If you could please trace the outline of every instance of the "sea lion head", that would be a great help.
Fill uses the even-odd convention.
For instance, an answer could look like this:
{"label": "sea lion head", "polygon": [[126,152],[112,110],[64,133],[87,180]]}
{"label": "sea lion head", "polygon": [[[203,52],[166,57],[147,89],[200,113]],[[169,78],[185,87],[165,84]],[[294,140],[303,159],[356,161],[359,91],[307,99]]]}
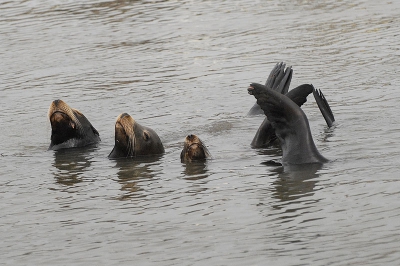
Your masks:
{"label": "sea lion head", "polygon": [[147,127],[142,126],[138,123],[127,113],[123,113],[118,116],[115,125],[115,144],[113,149],[109,155],[109,158],[132,157],[140,156],[145,155],[151,155],[160,154],[164,152],[164,148],[162,143],[159,137],[155,131]]}
{"label": "sea lion head", "polygon": [[48,116],[52,128],[51,141],[49,149],[57,150],[63,148],[80,147],[99,142],[100,138],[98,132],[81,112],[68,106],[63,100],[54,100],[49,107]]}
{"label": "sea lion head", "polygon": [[189,162],[195,160],[204,160],[210,157],[210,154],[208,150],[201,140],[196,135],[190,134],[185,138],[184,142],[184,146],[180,156],[182,162]]}

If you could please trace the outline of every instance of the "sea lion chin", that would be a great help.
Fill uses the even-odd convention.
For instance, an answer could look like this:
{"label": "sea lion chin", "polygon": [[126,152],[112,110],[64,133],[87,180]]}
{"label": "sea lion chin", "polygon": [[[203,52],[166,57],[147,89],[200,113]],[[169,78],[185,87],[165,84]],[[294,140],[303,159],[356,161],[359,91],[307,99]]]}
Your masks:
{"label": "sea lion chin", "polygon": [[127,113],[123,113],[118,116],[116,120],[115,127],[115,144],[113,149],[108,157],[112,159],[119,158],[135,157],[140,156],[151,155],[155,155],[164,153],[164,148],[162,143],[159,137],[155,131],[150,128],[143,126],[138,123]]}
{"label": "sea lion chin", "polygon": [[85,116],[79,111],[70,107],[62,100],[55,100],[50,105],[48,113],[48,117],[52,128],[51,141],[49,148],[51,150],[56,150],[66,148],[81,147],[97,143],[100,141],[99,133],[91,124]]}
{"label": "sea lion chin", "polygon": [[202,141],[195,135],[191,134],[186,137],[184,141],[184,146],[180,156],[182,162],[190,162],[196,160],[204,160],[210,157],[210,154],[208,150]]}

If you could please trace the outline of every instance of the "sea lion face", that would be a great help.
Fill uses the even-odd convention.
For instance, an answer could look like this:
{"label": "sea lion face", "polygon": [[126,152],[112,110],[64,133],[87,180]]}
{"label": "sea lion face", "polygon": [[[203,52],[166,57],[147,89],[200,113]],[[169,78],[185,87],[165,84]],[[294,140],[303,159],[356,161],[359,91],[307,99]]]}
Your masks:
{"label": "sea lion face", "polygon": [[48,117],[50,121],[52,129],[50,149],[56,150],[63,148],[80,147],[99,142],[100,140],[99,134],[95,128],[90,123],[84,115],[79,111],[70,107],[64,102],[61,100],[56,100],[51,103],[48,113]]}
{"label": "sea lion face", "polygon": [[210,152],[209,154],[208,150],[200,139],[195,135],[189,135],[185,138],[184,143],[184,147],[181,153],[181,161],[184,162],[189,162],[195,160],[204,160],[209,157],[210,157]]}
{"label": "sea lion face", "polygon": [[144,155],[151,155],[160,154],[164,152],[164,148],[161,141],[159,137],[154,130],[147,127],[142,126],[135,121],[129,114],[123,113],[117,117],[115,128],[115,145],[108,158],[133,157]]}

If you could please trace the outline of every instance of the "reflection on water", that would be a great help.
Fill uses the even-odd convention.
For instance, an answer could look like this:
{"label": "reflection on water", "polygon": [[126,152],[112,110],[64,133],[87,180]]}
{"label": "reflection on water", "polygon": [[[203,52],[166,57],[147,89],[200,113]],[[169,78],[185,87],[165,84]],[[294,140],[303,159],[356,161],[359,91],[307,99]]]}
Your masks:
{"label": "reflection on water", "polygon": [[311,196],[315,186],[318,181],[312,180],[319,176],[317,172],[323,166],[320,164],[308,164],[304,165],[293,165],[282,167],[277,168],[271,171],[277,173],[277,178],[273,185],[275,190],[274,197],[281,200],[282,202],[289,201],[294,201],[299,199],[303,197]]}
{"label": "reflection on water", "polygon": [[157,155],[155,156],[144,156],[133,158],[120,158],[115,160],[116,164],[115,166],[118,170],[117,175],[118,177],[117,182],[121,184],[121,191],[124,191],[126,193],[117,198],[120,200],[125,200],[129,199],[133,197],[144,197],[145,195],[139,193],[144,190],[140,187],[140,183],[146,180],[154,178],[155,174],[154,170],[151,166],[159,164],[159,161],[162,155]]}
{"label": "reflection on water", "polygon": [[199,160],[201,161],[196,161],[181,163],[184,168],[183,174],[186,176],[185,179],[190,180],[197,180],[206,178],[210,175],[207,174],[208,171],[207,166],[207,161],[205,160]]}
{"label": "reflection on water", "polygon": [[[90,169],[92,156],[89,154],[92,149],[85,147],[87,148],[77,148],[65,149],[54,151],[54,161],[52,165],[56,168],[53,174],[55,178],[57,183],[64,185],[71,186],[75,184],[83,181],[85,171],[87,171],[89,167]],[[53,152],[52,150],[47,152]]]}

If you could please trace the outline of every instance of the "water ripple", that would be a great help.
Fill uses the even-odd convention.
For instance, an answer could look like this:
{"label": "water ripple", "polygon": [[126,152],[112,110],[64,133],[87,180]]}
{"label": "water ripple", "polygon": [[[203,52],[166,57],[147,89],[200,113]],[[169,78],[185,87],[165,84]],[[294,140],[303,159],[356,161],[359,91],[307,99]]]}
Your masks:
{"label": "water ripple", "polygon": [[[67,0],[29,1],[0,2],[0,77],[0,118],[1,128],[0,173],[1,223],[3,262],[7,264],[42,264],[61,265],[72,262],[76,265],[99,264],[116,265],[126,264],[205,265],[263,265],[267,260],[276,265],[371,265],[392,264],[398,261],[399,200],[398,164],[400,153],[396,140],[400,137],[397,107],[400,97],[396,85],[400,83],[398,72],[399,3],[395,2],[380,3],[368,0],[346,1],[220,1],[87,1],[83,3]],[[254,150],[248,146],[263,118],[245,116],[255,101],[245,90],[250,82],[265,82],[270,69],[278,61],[285,61],[295,69],[291,88],[308,82],[323,90],[335,114],[337,125],[328,130],[313,98],[302,107],[309,119],[312,133],[319,150],[332,161],[322,166],[287,169],[266,162],[280,159],[281,150],[277,148]],[[50,101],[61,98],[83,112],[100,133],[102,143],[89,149],[56,152],[46,151],[50,141],[50,127],[46,115]],[[157,130],[167,151],[159,158],[136,160],[108,160],[107,156],[113,147],[115,118],[122,112],[128,112],[140,123]],[[206,143],[213,160],[197,164],[182,164],[179,158],[184,136],[195,133]]]}

